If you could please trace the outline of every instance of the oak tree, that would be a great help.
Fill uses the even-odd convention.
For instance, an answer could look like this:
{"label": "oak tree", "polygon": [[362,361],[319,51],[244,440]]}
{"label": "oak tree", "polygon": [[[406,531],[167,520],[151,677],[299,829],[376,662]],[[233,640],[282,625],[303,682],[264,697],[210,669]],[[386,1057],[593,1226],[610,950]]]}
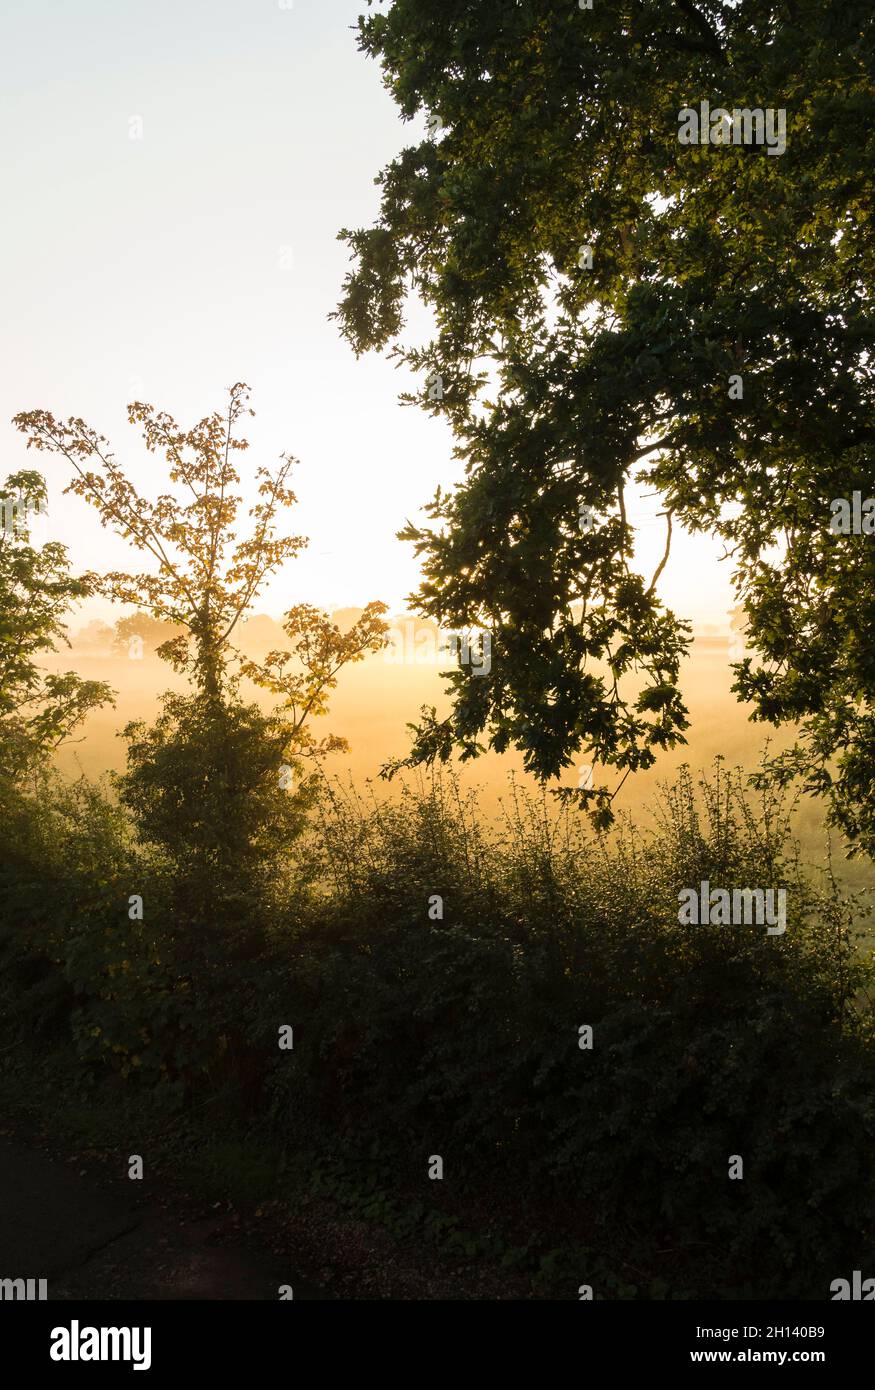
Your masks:
{"label": "oak tree", "polygon": [[[424,558],[420,610],[442,623],[485,626],[494,640],[490,675],[458,669],[449,718],[429,715],[417,731],[413,759],[476,754],[483,734],[497,750],[515,744],[539,778],[552,780],[580,754],[625,776],[683,739],[687,721],[678,682],[689,626],[661,603],[659,581],[675,529],[707,533],[730,565],[746,622],[746,655],[735,664],[735,690],[760,720],[799,725],[798,745],[773,770],[803,776],[856,846],[875,853],[875,544],[872,537],[831,532],[831,501],[873,491],[873,174],[875,147],[875,12],[868,0],[632,0],[599,0],[588,10],[565,0],[482,6],[465,0],[393,0],[359,19],[359,47],[377,61],[404,120],[426,115],[428,130],[379,173],[383,201],[376,226],[342,232],[355,258],[338,311],[340,328],[357,352],[386,347],[422,376],[419,404],[450,422],[464,479],[451,495],[434,498],[427,525],[402,531]],[[634,483],[660,496],[666,529],[665,558],[653,574],[638,573],[627,501]],[[422,344],[405,331],[405,309],[417,299],[433,311],[434,333]],[[717,121],[696,145],[679,138],[704,101]],[[577,794],[609,822],[611,793],[583,789]],[[769,120],[786,126],[784,149],[755,138]]]}

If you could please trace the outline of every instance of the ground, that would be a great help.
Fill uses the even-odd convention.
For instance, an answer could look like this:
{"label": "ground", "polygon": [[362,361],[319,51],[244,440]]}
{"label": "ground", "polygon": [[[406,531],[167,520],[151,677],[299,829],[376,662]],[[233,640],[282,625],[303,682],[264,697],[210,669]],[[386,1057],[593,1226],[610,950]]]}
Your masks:
{"label": "ground", "polygon": [[123,1178],[117,1186],[97,1182],[73,1160],[66,1162],[7,1138],[0,1142],[0,1278],[47,1278],[49,1299],[209,1299],[278,1299],[280,1285],[291,1284],[295,1299],[325,1297],[317,1288],[301,1279],[280,1254],[242,1244],[239,1218],[225,1210],[200,1218],[150,1204],[131,1191],[137,1183]]}

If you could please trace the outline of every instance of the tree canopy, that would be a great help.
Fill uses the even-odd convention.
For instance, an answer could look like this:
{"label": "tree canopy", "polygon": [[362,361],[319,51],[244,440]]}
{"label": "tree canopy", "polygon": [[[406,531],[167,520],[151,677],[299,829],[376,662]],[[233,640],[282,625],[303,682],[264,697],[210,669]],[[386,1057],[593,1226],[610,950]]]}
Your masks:
{"label": "tree canopy", "polygon": [[61,421],[44,408],[17,414],[12,422],[26,436],[28,447],[61,455],[73,466],[73,476],[67,489],[96,507],[102,524],[115,530],[148,560],[149,568],[141,572],[113,571],[91,579],[97,591],[114,600],[137,605],[139,611],[122,628],[125,636],[142,634],[144,616],[171,634],[156,649],[175,669],[187,672],[201,696],[218,704],[243,675],[280,697],[287,751],[301,752],[342,746],[342,740],[330,739],[317,744],[309,730],[309,720],[325,712],[327,696],[341,667],[384,645],[384,604],[370,603],[349,631],[343,634],[327,615],[304,603],[289,609],[282,624],[291,649],[270,652],[262,663],[247,659],[234,647],[233,636],[269,577],[307,545],[306,537],[277,534],[282,512],[297,501],[287,481],[296,459],[284,453],[276,470],[257,466],[258,499],[249,510],[249,534],[238,538],[242,501],[234,456],[250,447],[239,429],[244,415],[252,415],[246,383],[237,383],[229,389],[227,410],[214,412],[186,431],[167,413],[140,401],[128,405],[129,422],[140,425],[147,451],[164,453],[171,488],[151,500],[139,493],[101,435],[79,417]]}
{"label": "tree canopy", "polygon": [[[777,764],[782,776],[801,772],[855,846],[875,853],[875,539],[831,530],[831,502],[873,491],[873,202],[875,13],[867,0],[634,0],[630,3],[530,0],[492,7],[465,0],[398,0],[360,19],[359,47],[376,60],[405,121],[425,113],[429,132],[380,171],[381,212],[375,227],[342,232],[355,258],[336,317],[356,352],[387,348],[424,377],[419,403],[451,423],[465,480],[429,506],[430,525],[403,530],[424,559],[419,608],[442,624],[484,626],[493,636],[491,671],[455,670],[452,711],[446,721],[429,712],[416,732],[412,760],[476,753],[482,746],[522,748],[527,767],[546,782],[582,752],[621,773],[649,766],[688,726],[678,681],[690,626],[660,602],[658,575],[636,572],[626,492],[637,481],[663,499],[667,557],[673,524],[708,533],[732,566],[750,654],[735,665],[735,690],[761,720],[799,725],[799,744]],[[404,312],[415,297],[431,308],[435,331],[425,344],[408,340]],[[716,125],[702,144],[682,143],[680,132],[705,102]],[[742,138],[781,116],[785,146]],[[611,792],[588,789],[577,794],[609,824]]]}

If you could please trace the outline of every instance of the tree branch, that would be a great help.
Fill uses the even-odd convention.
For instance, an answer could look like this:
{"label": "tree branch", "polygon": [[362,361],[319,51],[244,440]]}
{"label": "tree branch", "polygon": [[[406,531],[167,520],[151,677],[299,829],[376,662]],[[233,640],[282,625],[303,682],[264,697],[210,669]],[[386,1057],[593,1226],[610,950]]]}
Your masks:
{"label": "tree branch", "polygon": [[690,0],[675,0],[676,7],[694,24],[705,46],[706,50],[724,64],[728,63],[727,55],[717,36],[706,19]]}
{"label": "tree branch", "polygon": [[669,558],[670,554],[672,535],[672,511],[670,508],[665,514],[667,522],[667,534],[665,550],[662,559],[657,568],[646,595],[650,596],[654,591],[660,577],[664,570]]}

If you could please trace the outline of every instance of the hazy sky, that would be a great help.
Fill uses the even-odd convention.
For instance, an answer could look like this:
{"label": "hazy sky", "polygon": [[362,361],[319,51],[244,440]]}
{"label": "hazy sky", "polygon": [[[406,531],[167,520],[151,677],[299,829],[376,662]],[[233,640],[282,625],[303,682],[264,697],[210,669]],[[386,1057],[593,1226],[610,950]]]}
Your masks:
{"label": "hazy sky", "polygon": [[[406,376],[378,355],[356,360],[327,316],[335,306],[349,259],[336,231],[373,221],[379,204],[373,175],[425,127],[403,126],[372,62],[359,53],[352,30],[363,0],[60,0],[3,0],[0,21],[0,149],[4,214],[0,228],[3,323],[0,369],[0,427],[4,472],[28,462],[22,439],[7,422],[16,411],[38,407],[83,417],[111,439],[118,459],[131,461],[138,482],[149,470],[123,408],[130,399],[145,399],[171,412],[184,428],[224,403],[224,388],[242,378],[253,388],[247,467],[289,451],[302,460],[293,484],[300,500],[288,529],[309,535],[311,548],[280,575],[257,608],[277,614],[298,600],[337,606],[381,598],[396,612],[417,581],[412,548],[395,540],[395,531],[458,472],[443,422],[396,403]],[[660,587],[666,601],[699,623],[723,624],[733,595],[712,541],[680,535]],[[59,460],[31,454],[29,463],[45,466],[50,486],[49,531],[69,546],[77,567],[125,565],[127,547],[110,539],[84,501],[60,495],[68,476]],[[639,551],[644,572],[655,569],[665,540],[661,522],[644,526]],[[651,500],[639,514],[652,517],[658,504]]]}

